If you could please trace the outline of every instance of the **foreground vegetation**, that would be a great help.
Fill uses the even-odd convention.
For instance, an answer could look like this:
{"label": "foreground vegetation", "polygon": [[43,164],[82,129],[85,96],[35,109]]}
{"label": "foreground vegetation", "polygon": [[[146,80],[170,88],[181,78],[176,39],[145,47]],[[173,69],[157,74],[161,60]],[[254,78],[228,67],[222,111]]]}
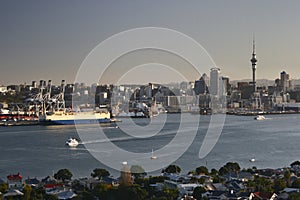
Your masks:
{"label": "foreground vegetation", "polygon": [[[171,179],[167,176],[151,176],[147,177],[146,174],[140,166],[132,166],[130,170],[122,172],[117,184],[108,183],[104,180],[111,175],[106,169],[94,169],[90,176],[95,180],[95,184],[91,187],[84,185],[78,179],[72,180],[73,174],[67,169],[60,169],[54,176],[55,180],[75,192],[77,196],[71,199],[78,200],[93,200],[97,199],[106,200],[122,199],[129,200],[142,200],[140,199],[152,200],[156,199],[161,200],[171,200],[180,198],[180,191],[176,188],[170,188],[164,185],[165,181]],[[262,192],[279,194],[285,188],[290,187],[300,189],[300,179],[294,179],[291,182],[291,175],[298,177],[300,175],[299,171],[294,171],[295,166],[300,166],[300,161],[293,162],[290,168],[283,168],[280,173],[274,171],[275,175],[266,171],[258,170],[254,167],[250,169],[241,169],[238,163],[233,163],[229,162],[218,170],[214,169],[210,171],[204,166],[200,166],[194,170],[189,172],[191,176],[189,183],[196,183],[200,185],[195,187],[192,195],[194,199],[209,199],[205,194],[208,190],[205,186],[207,183],[207,177],[211,177],[212,183],[220,183],[226,185],[227,181],[226,176],[230,174],[245,172],[253,175],[253,179],[245,181],[242,192]],[[54,200],[59,198],[54,194],[47,194],[44,186],[41,184],[35,187],[25,184],[22,191],[24,195],[6,198],[9,199],[36,200]],[[180,167],[175,165],[170,165],[161,172],[165,174],[179,174],[181,171]],[[6,182],[0,185],[0,199],[3,199],[3,195],[9,190]],[[288,200],[300,200],[300,193],[295,192],[288,195]],[[156,186],[161,183],[162,187],[158,190]]]}

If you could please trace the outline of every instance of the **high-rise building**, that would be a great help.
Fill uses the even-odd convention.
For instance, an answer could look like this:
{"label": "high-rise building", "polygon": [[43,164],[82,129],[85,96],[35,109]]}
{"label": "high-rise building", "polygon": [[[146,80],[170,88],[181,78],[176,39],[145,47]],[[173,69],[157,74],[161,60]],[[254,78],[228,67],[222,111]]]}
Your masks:
{"label": "high-rise building", "polygon": [[219,87],[219,91],[220,89],[219,95],[224,96],[226,96],[228,92],[228,90],[230,86],[229,81],[229,77],[221,76],[220,78]]}
{"label": "high-rise building", "polygon": [[196,95],[203,94],[207,94],[209,93],[208,88],[209,84],[209,80],[208,76],[204,73],[200,78],[200,79],[195,81],[194,90]]}
{"label": "high-rise building", "polygon": [[283,70],[280,74],[280,85],[282,89],[282,90],[285,94],[289,88],[289,74],[288,74],[284,71]]}
{"label": "high-rise building", "polygon": [[210,75],[210,86],[209,93],[212,95],[219,97],[219,93],[220,89],[219,91],[220,81],[220,68],[211,68]]}

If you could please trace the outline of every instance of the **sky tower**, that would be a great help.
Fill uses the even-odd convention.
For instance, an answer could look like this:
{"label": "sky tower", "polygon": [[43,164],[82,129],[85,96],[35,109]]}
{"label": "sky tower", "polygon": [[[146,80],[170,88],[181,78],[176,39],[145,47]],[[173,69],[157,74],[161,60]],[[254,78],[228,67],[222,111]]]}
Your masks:
{"label": "sky tower", "polygon": [[256,92],[256,82],[255,78],[256,64],[257,62],[255,50],[255,39],[253,36],[253,48],[252,57],[250,61],[251,61],[252,65],[252,80],[253,92]]}

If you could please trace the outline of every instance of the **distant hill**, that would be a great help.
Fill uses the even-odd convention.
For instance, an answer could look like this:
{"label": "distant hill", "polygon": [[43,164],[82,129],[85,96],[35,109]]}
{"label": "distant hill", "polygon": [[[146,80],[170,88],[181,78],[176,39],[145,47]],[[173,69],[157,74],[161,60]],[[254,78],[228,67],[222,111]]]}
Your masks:
{"label": "distant hill", "polygon": [[[257,82],[257,86],[273,86],[275,84],[275,80],[261,79],[259,79],[255,82]],[[250,82],[253,80],[249,79],[243,79],[239,80],[235,80],[229,82],[232,83],[230,84],[237,85],[237,82]],[[292,79],[292,83],[295,87],[295,85],[300,85],[300,79]]]}

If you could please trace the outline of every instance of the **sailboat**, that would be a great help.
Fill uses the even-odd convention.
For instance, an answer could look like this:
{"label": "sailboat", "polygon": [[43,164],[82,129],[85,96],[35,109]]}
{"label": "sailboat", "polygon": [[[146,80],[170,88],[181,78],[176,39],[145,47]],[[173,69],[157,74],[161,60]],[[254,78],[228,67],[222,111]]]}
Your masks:
{"label": "sailboat", "polygon": [[152,153],[151,158],[152,160],[157,159],[157,156],[154,155],[153,150],[152,148]]}

